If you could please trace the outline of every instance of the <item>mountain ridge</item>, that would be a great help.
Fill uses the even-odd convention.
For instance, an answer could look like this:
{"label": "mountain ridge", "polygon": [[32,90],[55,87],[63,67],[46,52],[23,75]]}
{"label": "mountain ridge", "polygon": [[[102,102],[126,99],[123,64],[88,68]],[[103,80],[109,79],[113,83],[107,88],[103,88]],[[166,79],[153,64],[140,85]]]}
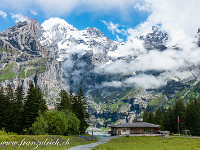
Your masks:
{"label": "mountain ridge", "polygon": [[[141,114],[144,109],[153,109],[160,106],[172,104],[168,102],[176,96],[176,94],[189,88],[187,85],[191,81],[196,80],[191,86],[195,86],[199,80],[198,76],[200,73],[198,66],[179,68],[173,72],[156,70],[144,70],[138,71],[131,68],[139,60],[146,54],[150,53],[155,54],[164,52],[169,48],[166,45],[169,39],[168,34],[157,27],[152,27],[152,33],[149,33],[145,36],[138,37],[137,41],[144,46],[144,49],[139,49],[132,47],[127,53],[127,43],[121,44],[106,37],[101,31],[96,28],[87,28],[83,30],[79,30],[70,25],[64,20],[57,18],[51,18],[41,25],[36,21],[32,19],[26,22],[20,22],[15,26],[8,29],[0,33],[0,54],[1,60],[0,81],[3,86],[10,82],[14,89],[18,84],[22,84],[27,89],[29,80],[34,80],[35,84],[40,85],[50,108],[54,107],[60,89],[64,89],[69,90],[70,88],[75,92],[76,88],[82,86],[87,97],[89,105],[89,111],[93,119],[92,124],[100,127],[105,126],[119,120],[124,121],[123,117],[128,116],[130,122],[136,117]],[[145,89],[137,86],[137,81],[143,84],[140,77],[148,77],[151,81],[153,86],[161,76],[166,78],[162,86],[155,88],[149,86]],[[4,77],[9,73],[13,75],[9,78]],[[172,46],[172,49],[178,50]],[[11,69],[6,69],[10,66]],[[120,53],[124,50],[123,54]]]}

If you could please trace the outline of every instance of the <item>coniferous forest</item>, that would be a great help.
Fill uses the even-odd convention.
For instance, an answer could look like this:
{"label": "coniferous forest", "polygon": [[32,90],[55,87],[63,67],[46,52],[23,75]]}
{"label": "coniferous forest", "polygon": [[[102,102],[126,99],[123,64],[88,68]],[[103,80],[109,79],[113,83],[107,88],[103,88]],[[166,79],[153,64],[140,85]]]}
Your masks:
{"label": "coniferous forest", "polygon": [[8,84],[6,88],[1,87],[0,92],[0,128],[8,132],[11,132],[19,134],[35,134],[39,135],[43,134],[60,135],[79,134],[85,132],[88,126],[87,120],[89,119],[89,115],[86,110],[86,102],[84,94],[81,87],[75,95],[71,90],[69,94],[64,90],[60,90],[60,95],[56,109],[52,110],[48,110],[46,102],[43,98],[42,92],[39,86],[35,86],[32,81],[29,84],[29,88],[27,92],[26,97],[22,86],[18,86],[14,92],[12,87]]}
{"label": "coniferous forest", "polygon": [[[184,130],[189,130],[192,135],[200,135],[200,97],[196,98],[190,98],[189,102],[186,105],[184,104],[182,99],[177,99],[174,105],[169,107],[165,109],[158,108],[155,113],[151,112],[152,111],[148,112],[149,111],[145,110],[143,116],[143,120],[150,123],[154,123],[160,125],[161,125],[161,130],[166,130],[171,132],[172,133],[178,133],[180,130],[180,133],[184,134]],[[179,131],[178,128],[178,123],[179,125]]]}

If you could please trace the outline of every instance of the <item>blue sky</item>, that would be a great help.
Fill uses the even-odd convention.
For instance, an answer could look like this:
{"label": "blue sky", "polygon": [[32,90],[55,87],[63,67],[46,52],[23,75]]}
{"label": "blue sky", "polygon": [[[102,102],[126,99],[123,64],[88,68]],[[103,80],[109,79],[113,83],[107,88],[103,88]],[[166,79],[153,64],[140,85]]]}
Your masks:
{"label": "blue sky", "polygon": [[[68,23],[81,30],[87,27],[96,27],[102,31],[105,35],[114,40],[117,40],[117,36],[122,39],[126,39],[127,35],[123,31],[127,31],[127,29],[134,29],[136,28],[135,33],[130,33],[137,35],[139,31],[141,34],[151,32],[151,26],[159,24],[161,28],[169,33],[171,37],[173,43],[175,43],[184,40],[180,39],[188,36],[194,37],[197,31],[200,26],[200,16],[198,15],[199,11],[200,1],[198,0],[182,1],[184,0],[169,0],[165,1],[159,0],[55,0],[2,0],[0,6],[0,31],[4,30],[16,24],[17,20],[23,20],[23,17],[30,16],[30,18],[37,19],[40,24],[46,20],[51,17],[59,17],[66,20]],[[115,28],[111,33],[110,25]]]}
{"label": "blue sky", "polygon": [[[126,41],[127,34],[123,33],[123,34],[115,32],[110,31],[104,22],[106,22],[108,26],[111,22],[113,25],[117,25],[118,30],[126,30],[130,28],[134,28],[141,23],[146,21],[149,15],[149,11],[140,11],[136,8],[133,8],[139,3],[135,0],[112,0],[109,2],[103,1],[105,0],[94,2],[93,3],[89,0],[83,2],[80,0],[73,0],[78,2],[73,5],[67,6],[74,1],[70,0],[59,0],[55,2],[51,0],[42,0],[39,2],[36,0],[34,0],[32,4],[30,0],[5,0],[0,7],[0,32],[16,24],[17,20],[22,20],[23,22],[23,17],[29,16],[30,18],[38,20],[40,24],[46,20],[51,17],[58,17],[66,20],[70,24],[77,28],[77,29],[81,30],[87,27],[95,27],[102,31],[107,37],[113,40],[117,40],[117,36],[125,41]],[[63,9],[62,5],[67,5]],[[101,3],[105,3],[106,7]],[[113,5],[113,2],[118,3]]]}

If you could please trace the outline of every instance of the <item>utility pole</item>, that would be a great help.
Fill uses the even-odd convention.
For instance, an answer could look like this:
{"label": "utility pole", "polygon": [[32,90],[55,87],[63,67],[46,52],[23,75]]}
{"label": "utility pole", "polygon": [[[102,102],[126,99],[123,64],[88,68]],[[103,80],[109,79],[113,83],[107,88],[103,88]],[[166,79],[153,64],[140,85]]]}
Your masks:
{"label": "utility pole", "polygon": [[93,130],[92,128],[92,139],[94,139]]}
{"label": "utility pole", "polygon": [[178,128],[179,138],[180,136],[180,132],[179,119],[179,114],[178,117]]}

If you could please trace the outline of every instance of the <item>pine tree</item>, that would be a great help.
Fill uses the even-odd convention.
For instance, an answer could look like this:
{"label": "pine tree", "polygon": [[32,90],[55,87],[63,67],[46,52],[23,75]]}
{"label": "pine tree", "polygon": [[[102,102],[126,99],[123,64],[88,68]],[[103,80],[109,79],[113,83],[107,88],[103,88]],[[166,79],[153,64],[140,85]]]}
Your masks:
{"label": "pine tree", "polygon": [[159,107],[156,111],[154,119],[154,123],[160,125],[162,128],[163,122],[163,116],[162,112],[160,108]]}
{"label": "pine tree", "polygon": [[148,121],[148,111],[145,109],[143,116],[143,121],[146,122]]}
{"label": "pine tree", "polygon": [[14,131],[12,132],[20,133],[22,132],[23,116],[23,107],[24,95],[23,88],[22,86],[18,86],[15,92],[15,102],[14,104],[15,116]]}
{"label": "pine tree", "polygon": [[74,95],[73,97],[73,92],[70,88],[70,93],[69,97],[71,101],[71,103],[72,103]]}
{"label": "pine tree", "polygon": [[9,108],[8,106],[10,105],[8,100],[7,100],[5,95],[4,94],[4,89],[5,88],[1,87],[0,92],[0,129],[5,128],[6,130],[9,124],[8,119],[9,121]]}
{"label": "pine tree", "polygon": [[186,107],[186,126],[189,131],[190,129],[191,134],[194,135],[200,135],[200,98],[199,98],[196,99],[196,97],[193,101],[192,97]]}
{"label": "pine tree", "polygon": [[9,105],[7,107],[9,108],[8,115],[9,116],[8,121],[8,125],[6,129],[6,130],[11,132],[15,132],[15,118],[16,120],[15,105],[14,94],[13,89],[9,83],[6,88],[6,98],[9,103]]}
{"label": "pine tree", "polygon": [[151,112],[150,111],[148,117],[147,122],[150,123],[154,123],[154,114]]}
{"label": "pine tree", "polygon": [[182,100],[183,99],[179,99],[177,100],[176,101],[174,107],[174,128],[175,126],[174,130],[177,131],[178,131],[178,116],[179,118],[179,124],[180,132],[182,132],[185,128],[185,106]]}
{"label": "pine tree", "polygon": [[30,128],[34,122],[39,115],[39,111],[43,112],[47,110],[47,107],[41,91],[39,87],[35,87],[33,83],[34,82],[30,82],[29,87],[26,98],[24,105],[24,112],[23,110],[24,116],[24,126],[23,128],[27,130],[29,130],[29,126]]}
{"label": "pine tree", "polygon": [[88,124],[86,121],[88,118],[89,120],[89,115],[87,111],[87,103],[85,99],[85,98],[82,88],[80,87],[77,93],[73,98],[72,108],[73,112],[77,117],[80,121],[80,130],[81,132],[85,132],[85,131],[89,125]]}
{"label": "pine tree", "polygon": [[10,84],[8,84],[6,88],[6,96],[9,101],[11,101],[15,98],[14,97],[13,89]]}
{"label": "pine tree", "polygon": [[173,111],[170,106],[167,110],[166,108],[163,114],[163,130],[166,130],[172,132],[173,131],[172,127],[173,129]]}
{"label": "pine tree", "polygon": [[60,95],[60,103],[58,107],[58,110],[63,110],[68,109],[70,112],[72,109],[72,105],[71,107],[72,103],[71,105],[71,100],[68,94],[65,90],[61,90]]}
{"label": "pine tree", "polygon": [[46,105],[46,101],[43,99],[43,95],[41,90],[38,85],[37,87],[36,85],[35,89],[36,97],[35,96],[35,101],[38,102],[39,107],[38,105],[38,110],[41,111],[42,114],[44,112],[47,111],[47,109],[48,109]]}

